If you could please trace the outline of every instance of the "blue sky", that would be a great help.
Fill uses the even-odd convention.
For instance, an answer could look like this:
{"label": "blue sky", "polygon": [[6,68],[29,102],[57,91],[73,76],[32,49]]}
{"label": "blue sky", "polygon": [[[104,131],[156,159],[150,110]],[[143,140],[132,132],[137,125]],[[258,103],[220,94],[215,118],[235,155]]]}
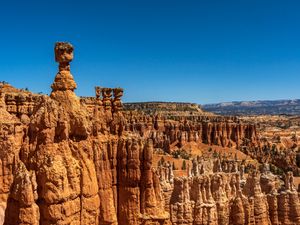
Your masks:
{"label": "blue sky", "polygon": [[171,1],[157,0],[130,1],[72,0],[12,1],[1,2],[0,13],[1,28],[0,43],[0,80],[5,80],[17,87],[26,87],[35,92],[51,93],[50,86],[57,71],[57,65],[54,60],[53,46],[56,41],[70,41],[75,47],[75,57],[70,68],[78,85],[77,94],[90,96],[94,95],[94,86],[125,87],[124,101],[176,101],[195,102],[201,104],[236,100],[254,100],[291,99],[300,98],[300,1],[284,0],[280,1],[272,0],[175,0]]}

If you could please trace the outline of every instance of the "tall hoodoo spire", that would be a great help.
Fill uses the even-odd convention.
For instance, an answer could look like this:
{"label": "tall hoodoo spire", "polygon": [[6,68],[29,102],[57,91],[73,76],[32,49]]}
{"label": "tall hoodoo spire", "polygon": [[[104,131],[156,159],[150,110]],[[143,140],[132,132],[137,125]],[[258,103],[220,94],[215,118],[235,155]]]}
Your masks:
{"label": "tall hoodoo spire", "polygon": [[59,64],[59,71],[56,76],[54,82],[51,87],[52,87],[52,92],[59,91],[64,91],[69,90],[74,91],[77,87],[77,86],[70,71],[70,63],[73,59],[73,52],[74,48],[73,47],[70,43],[66,42],[57,42],[54,49],[55,53],[55,59]]}

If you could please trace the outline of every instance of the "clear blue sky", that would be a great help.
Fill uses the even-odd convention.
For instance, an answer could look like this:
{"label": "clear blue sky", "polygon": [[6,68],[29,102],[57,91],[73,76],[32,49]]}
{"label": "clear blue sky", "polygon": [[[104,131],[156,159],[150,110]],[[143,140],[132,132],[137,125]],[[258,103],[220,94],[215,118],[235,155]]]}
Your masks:
{"label": "clear blue sky", "polygon": [[57,71],[57,65],[54,60],[53,46],[56,41],[70,41],[75,47],[75,57],[70,68],[78,85],[77,95],[94,95],[94,86],[125,87],[124,101],[181,101],[196,102],[201,104],[237,100],[276,99],[289,99],[300,98],[300,0],[198,0],[190,1],[174,0],[170,1],[158,0],[117,1],[111,0],[45,0],[41,1],[23,0],[15,1],[1,1],[0,10],[1,31],[0,40],[0,80],[5,80],[17,87],[26,87],[35,92],[49,93],[51,84]]}

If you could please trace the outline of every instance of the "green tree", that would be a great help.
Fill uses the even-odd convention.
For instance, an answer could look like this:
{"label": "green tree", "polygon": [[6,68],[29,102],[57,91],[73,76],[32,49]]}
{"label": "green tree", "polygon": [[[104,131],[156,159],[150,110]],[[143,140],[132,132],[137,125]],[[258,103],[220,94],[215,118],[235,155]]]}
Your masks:
{"label": "green tree", "polygon": [[164,165],[165,161],[164,157],[161,157],[160,163],[162,164],[160,165]]}
{"label": "green tree", "polygon": [[175,170],[176,170],[175,163],[173,161],[172,165],[172,169]]}
{"label": "green tree", "polygon": [[186,170],[186,161],[184,160],[182,164],[182,170]]}

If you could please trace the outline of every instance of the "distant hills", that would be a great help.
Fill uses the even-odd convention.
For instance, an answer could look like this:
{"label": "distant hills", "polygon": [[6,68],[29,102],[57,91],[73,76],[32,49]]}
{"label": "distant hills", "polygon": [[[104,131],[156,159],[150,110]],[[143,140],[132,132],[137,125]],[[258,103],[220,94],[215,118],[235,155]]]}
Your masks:
{"label": "distant hills", "polygon": [[300,98],[295,100],[275,100],[269,101],[271,100],[261,101],[242,101],[238,102],[238,101],[222,103],[214,104],[207,104],[201,106],[203,110],[214,113],[224,115],[262,115],[266,114],[273,115],[283,114],[290,115],[300,115]]}
{"label": "distant hills", "polygon": [[136,102],[134,103],[124,103],[124,110],[127,111],[139,111],[144,113],[153,115],[154,114],[158,113],[165,116],[169,117],[178,116],[205,116],[212,115],[212,113],[206,112],[204,112],[201,108],[199,104],[192,103],[176,102]]}
{"label": "distant hills", "polygon": [[280,114],[289,115],[300,115],[300,98],[295,100],[271,100],[249,101],[237,101],[212,104],[199,105],[194,103],[174,102],[146,102],[124,103],[125,110],[135,110],[142,111],[146,113],[150,113],[159,112],[160,114],[193,115],[208,115],[211,113],[222,115],[232,115],[236,116],[251,115],[282,115]]}

